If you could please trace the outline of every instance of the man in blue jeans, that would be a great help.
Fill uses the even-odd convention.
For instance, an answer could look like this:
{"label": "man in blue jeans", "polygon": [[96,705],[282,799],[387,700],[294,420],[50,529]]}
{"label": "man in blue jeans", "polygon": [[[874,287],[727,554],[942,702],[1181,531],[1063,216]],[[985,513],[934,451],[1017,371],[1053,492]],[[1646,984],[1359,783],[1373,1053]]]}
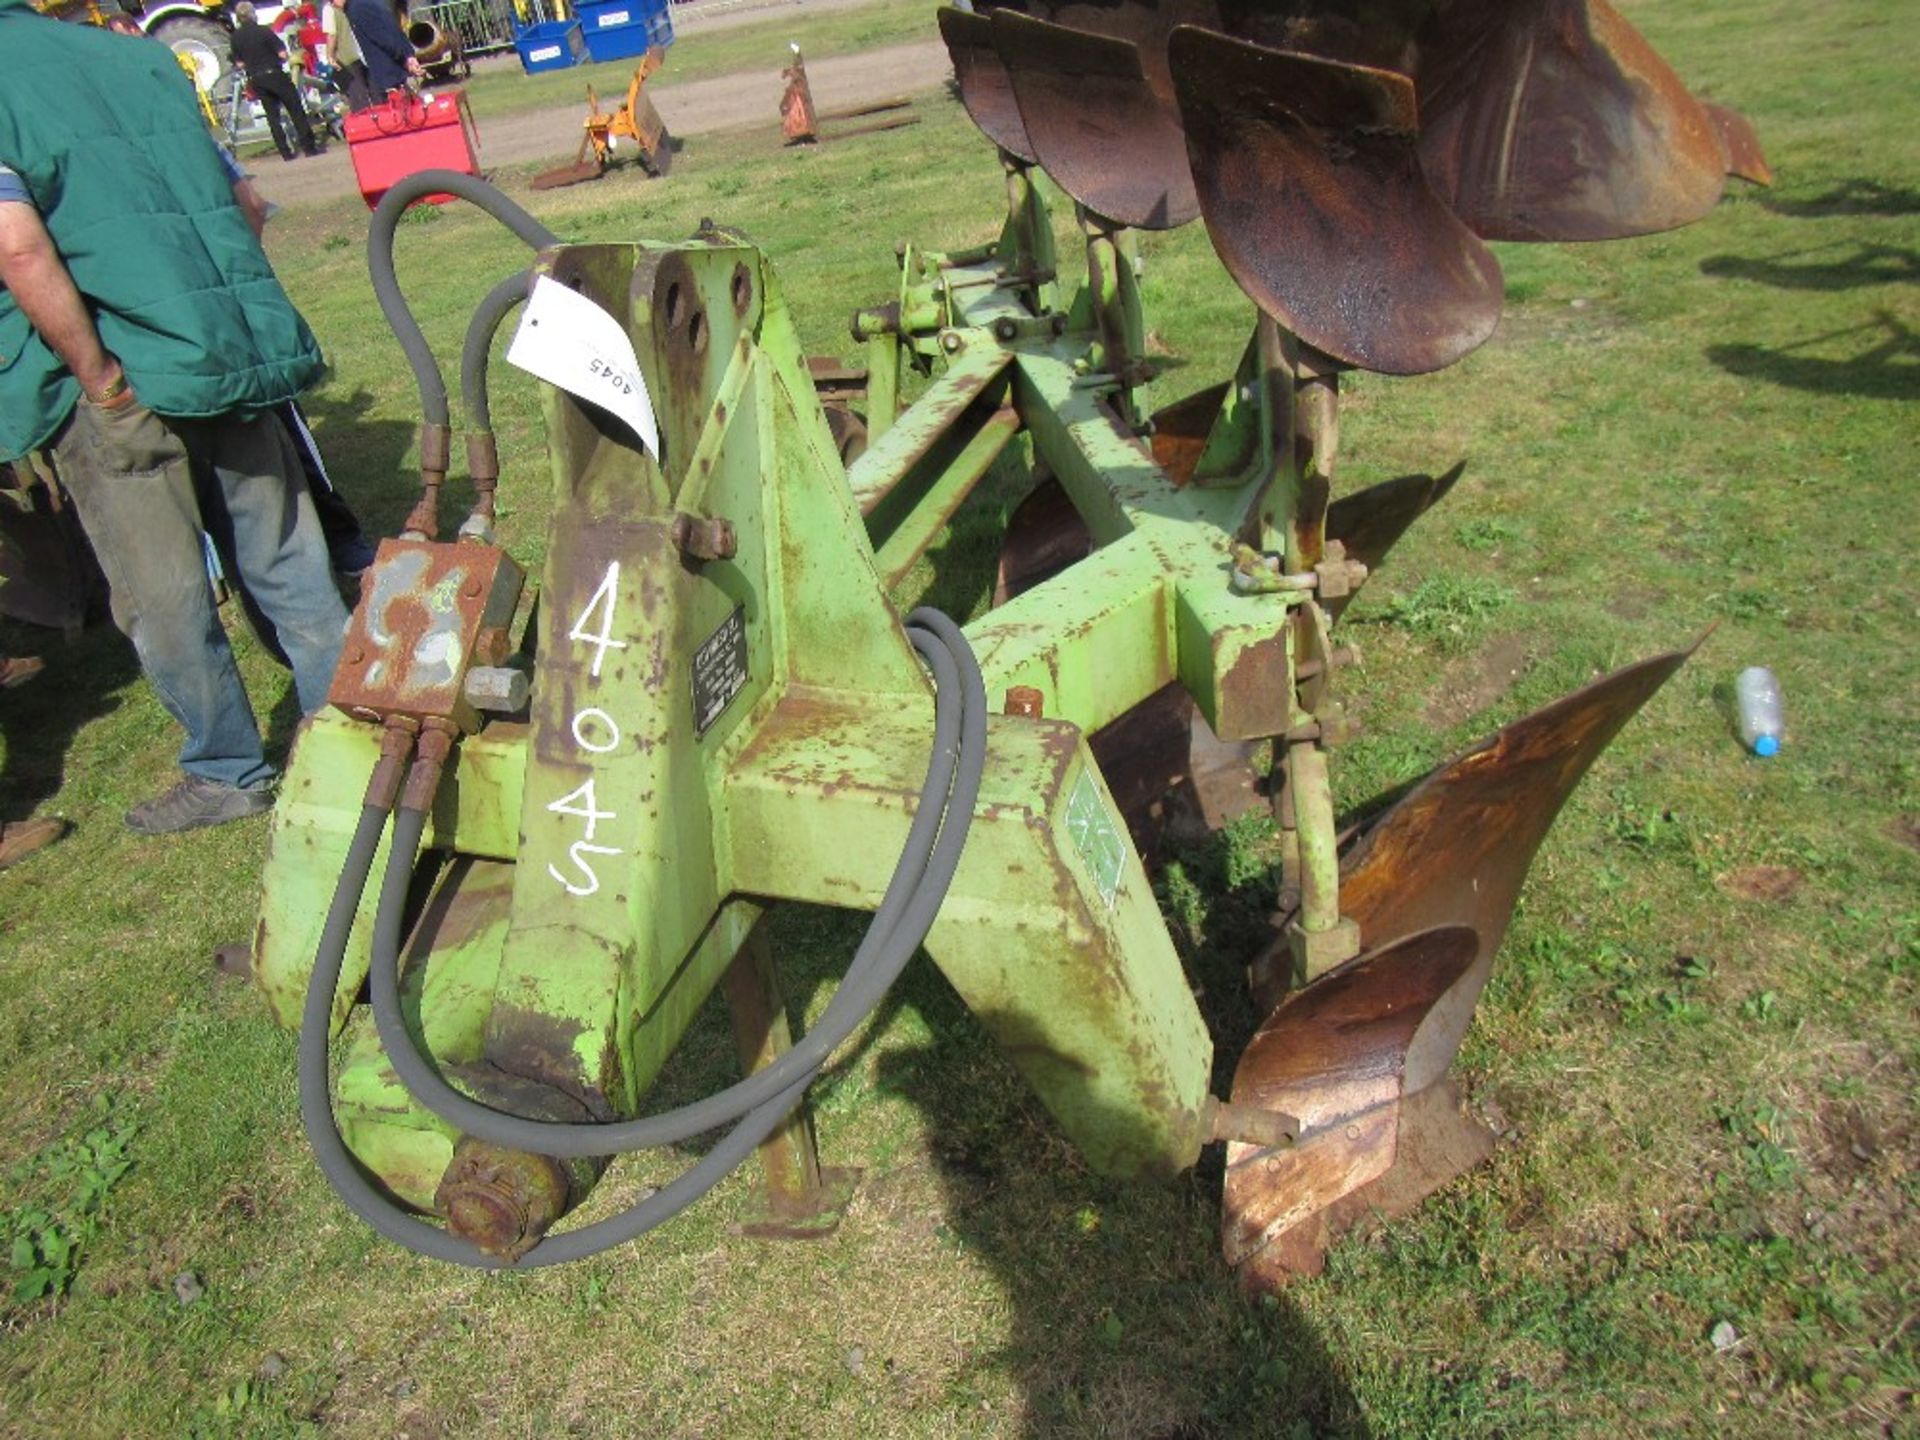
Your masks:
{"label": "man in blue jeans", "polygon": [[107,575],[116,622],[130,637],[161,702],[186,730],[181,783],[126,815],[131,829],[153,835],[240,819],[271,807],[273,773],[206,581],[200,535],[209,535],[265,613],[291,663],[303,713],[323,704],[347,621],[292,442],[273,411],[317,379],[323,365],[316,344],[273,275],[170,52],[39,16],[26,0],[0,0],[0,461],[47,448]]}

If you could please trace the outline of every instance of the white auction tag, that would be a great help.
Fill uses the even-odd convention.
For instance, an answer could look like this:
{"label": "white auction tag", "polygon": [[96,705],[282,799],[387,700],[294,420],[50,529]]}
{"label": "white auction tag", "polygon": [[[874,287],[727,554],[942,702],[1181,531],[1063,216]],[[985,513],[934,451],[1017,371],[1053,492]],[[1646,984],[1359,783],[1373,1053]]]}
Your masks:
{"label": "white auction tag", "polygon": [[580,398],[608,410],[628,424],[652,455],[660,455],[656,415],[632,345],[622,325],[594,301],[545,275],[537,277],[506,355],[507,362]]}

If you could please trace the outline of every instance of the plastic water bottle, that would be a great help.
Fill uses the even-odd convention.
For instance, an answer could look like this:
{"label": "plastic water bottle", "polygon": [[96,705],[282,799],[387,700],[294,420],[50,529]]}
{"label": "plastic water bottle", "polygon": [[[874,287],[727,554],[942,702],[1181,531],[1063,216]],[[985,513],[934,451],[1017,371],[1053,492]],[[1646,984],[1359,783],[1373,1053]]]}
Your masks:
{"label": "plastic water bottle", "polygon": [[1757,756],[1770,757],[1778,753],[1784,734],[1784,719],[1779,684],[1772,670],[1756,665],[1742,671],[1737,679],[1735,690],[1741,741]]}

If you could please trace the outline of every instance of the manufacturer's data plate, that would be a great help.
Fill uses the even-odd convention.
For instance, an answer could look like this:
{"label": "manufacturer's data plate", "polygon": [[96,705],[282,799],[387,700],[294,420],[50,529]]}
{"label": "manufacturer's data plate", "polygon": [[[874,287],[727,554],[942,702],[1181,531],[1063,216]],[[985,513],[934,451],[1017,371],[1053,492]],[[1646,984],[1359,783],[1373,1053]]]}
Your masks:
{"label": "manufacturer's data plate", "polygon": [[691,669],[691,686],[696,733],[703,736],[737,694],[745,687],[749,672],[744,610],[743,606],[736,608],[694,652]]}

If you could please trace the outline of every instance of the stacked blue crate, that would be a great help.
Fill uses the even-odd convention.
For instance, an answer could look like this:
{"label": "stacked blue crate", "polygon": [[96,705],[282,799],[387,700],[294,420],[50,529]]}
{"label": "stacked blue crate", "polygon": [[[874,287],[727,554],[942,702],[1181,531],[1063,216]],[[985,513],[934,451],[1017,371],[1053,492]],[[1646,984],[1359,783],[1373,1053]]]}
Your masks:
{"label": "stacked blue crate", "polygon": [[575,7],[590,59],[595,63],[643,55],[649,48],[669,46],[674,39],[669,0],[579,0]]}
{"label": "stacked blue crate", "polygon": [[516,35],[515,43],[525,72],[529,74],[566,68],[583,62],[588,54],[581,23],[575,20],[547,22],[521,29]]}

